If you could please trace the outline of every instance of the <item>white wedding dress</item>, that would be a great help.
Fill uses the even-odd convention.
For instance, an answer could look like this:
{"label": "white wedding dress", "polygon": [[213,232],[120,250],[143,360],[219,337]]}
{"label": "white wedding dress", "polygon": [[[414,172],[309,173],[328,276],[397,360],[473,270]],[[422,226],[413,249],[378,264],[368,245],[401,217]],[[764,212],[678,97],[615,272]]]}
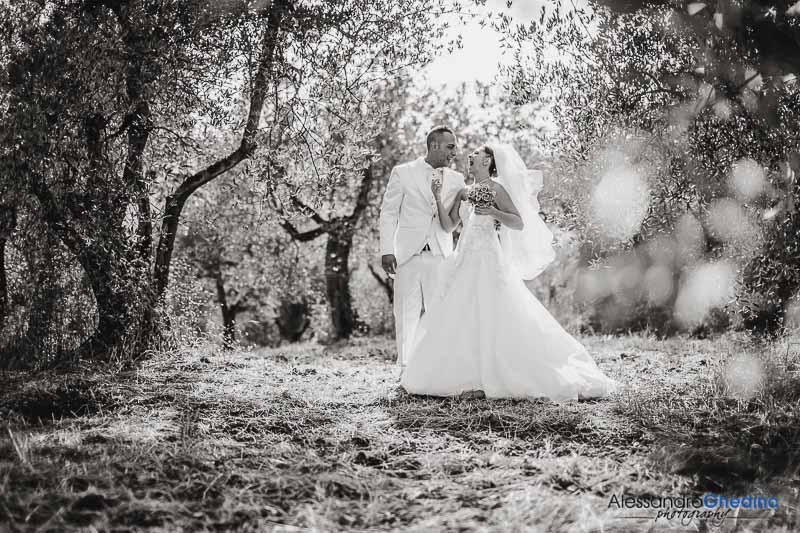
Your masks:
{"label": "white wedding dress", "polygon": [[472,215],[467,218],[455,252],[442,267],[440,293],[430,302],[426,302],[427,310],[421,320],[408,362],[401,378],[401,384],[408,393],[421,395],[452,396],[468,391],[483,390],[487,398],[546,398],[558,402],[606,395],[616,387],[616,382],[605,376],[581,344],[564,329],[530,291],[502,251],[493,216]]}

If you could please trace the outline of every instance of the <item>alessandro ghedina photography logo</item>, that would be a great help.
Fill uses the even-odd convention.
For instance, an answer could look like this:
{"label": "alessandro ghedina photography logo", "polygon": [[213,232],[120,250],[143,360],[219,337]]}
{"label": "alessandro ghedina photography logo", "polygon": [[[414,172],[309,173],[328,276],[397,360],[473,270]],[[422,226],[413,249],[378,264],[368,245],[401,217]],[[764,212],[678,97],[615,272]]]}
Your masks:
{"label": "alessandro ghedina photography logo", "polygon": [[721,524],[733,510],[740,509],[745,511],[776,510],[780,504],[778,497],[772,497],[749,495],[733,497],[711,493],[707,493],[701,496],[635,496],[623,494],[618,495],[614,494],[609,498],[608,509],[650,511],[645,513],[636,513],[636,516],[625,516],[621,518],[651,518],[656,521],[663,519],[669,521],[679,520],[686,525],[695,520],[704,520],[714,525]]}

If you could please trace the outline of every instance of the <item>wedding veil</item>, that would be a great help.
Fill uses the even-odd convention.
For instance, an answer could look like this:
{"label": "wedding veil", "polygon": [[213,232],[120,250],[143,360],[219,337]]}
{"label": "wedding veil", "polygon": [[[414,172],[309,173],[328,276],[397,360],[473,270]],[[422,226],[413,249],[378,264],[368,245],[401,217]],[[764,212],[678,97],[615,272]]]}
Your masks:
{"label": "wedding veil", "polygon": [[543,176],[541,171],[528,169],[517,151],[510,145],[502,143],[491,143],[487,145],[493,150],[497,173],[497,179],[506,190],[519,213],[524,225],[521,231],[502,226],[500,237],[503,252],[524,280],[535,279],[555,258],[556,254],[552,244],[553,235],[538,213],[540,208],[537,194],[543,189]]}

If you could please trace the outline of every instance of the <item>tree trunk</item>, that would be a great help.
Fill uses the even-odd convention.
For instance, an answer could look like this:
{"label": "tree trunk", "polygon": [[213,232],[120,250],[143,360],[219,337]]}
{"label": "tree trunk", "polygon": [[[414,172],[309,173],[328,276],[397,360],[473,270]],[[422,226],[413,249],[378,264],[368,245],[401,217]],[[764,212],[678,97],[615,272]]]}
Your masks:
{"label": "tree trunk", "polygon": [[281,224],[296,242],[307,242],[327,233],[325,265],[326,291],[335,340],[347,339],[351,336],[357,325],[357,318],[353,310],[349,283],[350,279],[349,258],[356,226],[367,207],[369,194],[374,184],[374,178],[370,160],[364,169],[361,183],[353,210],[350,215],[327,221],[295,197],[294,201],[297,206],[311,212],[311,217],[319,226],[314,229],[300,233],[288,220],[284,219]]}
{"label": "tree trunk", "polygon": [[98,310],[98,324],[95,332],[80,348],[81,355],[90,358],[108,360],[115,348],[127,348],[127,352],[134,354],[141,353],[148,345],[152,331],[147,327],[151,313],[148,309],[151,299],[147,297],[148,289],[136,283],[132,272],[126,272],[122,266],[114,264],[109,257],[96,256],[84,259],[81,263],[88,276]]}
{"label": "tree trunk", "polygon": [[58,355],[51,352],[51,331],[53,327],[53,317],[58,298],[58,283],[57,266],[54,260],[54,251],[59,246],[59,241],[51,231],[44,231],[42,247],[32,250],[31,269],[35,274],[35,281],[28,314],[28,322],[25,336],[26,340],[25,344],[31,351],[25,355],[30,356],[31,360],[41,360]]}
{"label": "tree trunk", "polygon": [[349,283],[350,279],[349,258],[356,226],[367,207],[370,193],[374,185],[374,179],[371,158],[363,170],[362,178],[352,213],[348,216],[340,219],[331,224],[328,229],[328,240],[326,246],[326,280],[328,301],[331,312],[334,331],[336,340],[349,338],[357,326],[357,318],[353,310],[351,293]]}
{"label": "tree trunk", "polygon": [[215,278],[218,301],[221,310],[223,322],[223,347],[227,350],[232,349],[236,340],[236,329],[235,324],[238,311],[237,307],[228,305],[224,282],[221,271],[218,269],[215,273]]}
{"label": "tree trunk", "polygon": [[5,252],[6,244],[9,239],[16,225],[16,209],[11,206],[0,206],[0,332],[4,326],[6,319],[9,313],[9,303],[6,271],[5,262]]}
{"label": "tree trunk", "polygon": [[156,251],[156,256],[153,274],[156,296],[161,300],[168,285],[171,260],[182,210],[189,197],[199,188],[236,166],[248,157],[256,148],[255,139],[267,94],[268,84],[279,40],[281,25],[285,12],[288,8],[286,0],[276,1],[271,4],[267,18],[267,25],[261,45],[258,67],[250,96],[250,106],[240,145],[235,151],[206,168],[187,178],[174,193],[166,199],[161,231]]}
{"label": "tree trunk", "polygon": [[[67,222],[65,214],[44,181],[40,176],[33,176],[32,190],[41,203],[43,217],[49,227],[76,257],[88,279],[96,302],[98,314],[98,326],[92,336],[84,342],[78,350],[78,354],[89,358],[106,359],[111,356],[114,349],[123,348],[131,355],[141,353],[157,340],[153,335],[158,333],[154,326],[155,302],[146,265],[129,261],[126,255],[126,227],[108,223],[98,228],[92,242],[86,242],[80,235],[76,225]],[[99,210],[110,211],[115,208],[103,203]]]}
{"label": "tree trunk", "polygon": [[0,234],[0,331],[2,331],[9,312],[9,304],[5,263],[5,250],[7,239]]}
{"label": "tree trunk", "polygon": [[309,311],[307,302],[302,301],[300,302],[282,302],[280,306],[279,315],[275,320],[277,326],[282,338],[287,340],[293,343],[298,342],[310,324]]}
{"label": "tree trunk", "polygon": [[352,245],[353,231],[347,228],[338,231],[334,230],[329,232],[326,247],[325,273],[326,277],[327,298],[330,310],[335,339],[337,340],[350,338],[355,327],[355,317],[352,306],[352,301],[349,283],[350,279],[349,262],[349,256]]}
{"label": "tree trunk", "polygon": [[387,276],[386,278],[380,275],[370,263],[368,268],[373,277],[379,284],[384,290],[386,294],[389,301],[390,305],[392,305],[394,300],[394,287],[393,289],[394,282],[393,278]]}

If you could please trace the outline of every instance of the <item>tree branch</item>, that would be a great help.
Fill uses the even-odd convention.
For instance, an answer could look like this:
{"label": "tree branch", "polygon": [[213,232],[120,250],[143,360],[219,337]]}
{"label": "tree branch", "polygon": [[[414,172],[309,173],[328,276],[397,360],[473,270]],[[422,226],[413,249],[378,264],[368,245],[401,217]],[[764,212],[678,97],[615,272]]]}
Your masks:
{"label": "tree branch", "polygon": [[309,242],[324,234],[328,231],[327,227],[321,226],[309,231],[299,232],[293,224],[287,220],[282,220],[280,223],[283,228],[287,231],[292,239],[298,242]]}
{"label": "tree branch", "polygon": [[370,193],[374,183],[374,176],[372,170],[372,162],[370,157],[367,165],[363,170],[363,175],[354,207],[351,213],[348,217],[348,222],[354,226],[362,214],[367,208],[369,204],[369,193]]}
{"label": "tree branch", "polygon": [[303,202],[296,196],[292,196],[292,200],[296,207],[303,211],[307,215],[315,222],[321,225],[327,225],[330,221],[325,220],[318,212]]}
{"label": "tree branch", "polygon": [[270,73],[273,69],[281,27],[285,13],[291,7],[286,0],[275,0],[271,4],[267,18],[267,24],[262,41],[258,67],[251,93],[249,111],[239,147],[232,153],[186,179],[173,194],[169,195],[166,200],[161,232],[157,249],[154,276],[157,296],[162,297],[168,284],[170,263],[182,209],[186,201],[196,190],[237,165],[251,154],[257,146],[255,139],[264,105],[267,92]]}
{"label": "tree branch", "polygon": [[393,304],[394,293],[393,290],[393,282],[392,278],[385,278],[378,273],[371,264],[368,264],[368,268],[374,278],[384,289],[387,294],[390,304]]}

